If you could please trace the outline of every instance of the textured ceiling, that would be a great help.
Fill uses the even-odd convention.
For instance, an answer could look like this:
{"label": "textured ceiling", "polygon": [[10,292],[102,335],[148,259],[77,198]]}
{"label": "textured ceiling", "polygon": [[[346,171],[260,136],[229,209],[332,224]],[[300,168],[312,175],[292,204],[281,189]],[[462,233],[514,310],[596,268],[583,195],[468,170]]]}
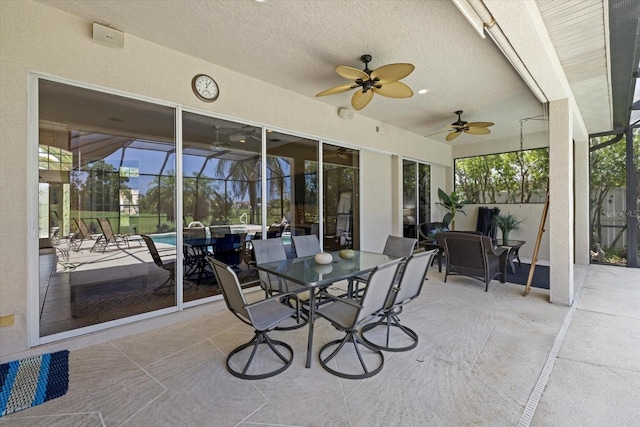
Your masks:
{"label": "textured ceiling", "polygon": [[609,83],[609,64],[607,59],[604,4],[600,1],[572,1],[538,0],[537,4],[572,90],[576,98],[577,104],[585,120],[589,125],[591,134],[611,130],[612,126],[612,115],[604,114],[600,100],[606,100],[612,105],[612,96]]}
{"label": "textured ceiling", "polygon": [[[456,145],[519,135],[519,119],[543,114],[543,108],[493,42],[478,35],[451,1],[389,0],[308,0],[304,1],[272,0],[262,4],[251,0],[222,1],[178,1],[48,0],[43,3],[153,42],[312,98],[320,91],[348,82],[334,72],[336,64],[362,68],[359,58],[364,53],[372,55],[371,70],[388,63],[409,62],[416,66],[415,71],[403,81],[415,91],[427,87],[431,92],[406,99],[393,99],[376,96],[366,108],[356,113],[402,128],[419,135],[433,134],[457,119],[454,110],[464,109],[463,119],[470,121],[493,121],[492,135],[463,135],[455,140]],[[600,57],[593,76],[580,77],[581,63],[592,51],[575,50],[580,44],[564,45],[563,65],[571,69],[572,84],[584,86],[585,99],[577,101],[582,110],[584,103],[610,104],[607,82],[603,27],[591,27],[584,30],[596,34],[589,45]],[[350,107],[351,92],[315,99],[340,107]],[[588,130],[592,127],[600,129],[603,125],[594,118],[586,123]],[[531,124],[526,131],[532,132],[544,129],[544,123]],[[544,19],[551,24],[554,12],[548,9]],[[445,131],[431,137],[444,142]],[[580,25],[575,25],[575,37],[585,37],[579,33]]]}

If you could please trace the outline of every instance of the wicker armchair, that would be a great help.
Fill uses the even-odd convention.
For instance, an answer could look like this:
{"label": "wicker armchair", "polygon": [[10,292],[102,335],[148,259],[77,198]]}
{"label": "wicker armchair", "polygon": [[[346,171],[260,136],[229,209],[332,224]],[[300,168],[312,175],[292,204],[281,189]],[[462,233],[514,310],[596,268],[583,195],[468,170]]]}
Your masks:
{"label": "wicker armchair", "polygon": [[442,239],[444,245],[446,261],[446,266],[445,283],[449,275],[463,275],[481,280],[486,283],[485,291],[487,291],[489,282],[499,275],[501,283],[505,282],[506,274],[507,256],[508,252],[505,248],[495,251],[490,237],[477,234],[471,234],[455,232],[438,233],[438,238]]}

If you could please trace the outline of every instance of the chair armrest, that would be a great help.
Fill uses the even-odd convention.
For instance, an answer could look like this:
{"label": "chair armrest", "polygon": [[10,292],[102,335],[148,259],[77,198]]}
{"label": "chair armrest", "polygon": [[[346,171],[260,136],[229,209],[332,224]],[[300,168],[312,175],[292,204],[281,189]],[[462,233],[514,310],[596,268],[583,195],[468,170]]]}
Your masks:
{"label": "chair armrest", "polygon": [[287,292],[289,293],[284,293],[276,295],[272,297],[267,298],[245,305],[245,308],[247,308],[259,305],[273,300],[280,299],[284,297],[292,297],[299,300],[298,295],[292,292]]}

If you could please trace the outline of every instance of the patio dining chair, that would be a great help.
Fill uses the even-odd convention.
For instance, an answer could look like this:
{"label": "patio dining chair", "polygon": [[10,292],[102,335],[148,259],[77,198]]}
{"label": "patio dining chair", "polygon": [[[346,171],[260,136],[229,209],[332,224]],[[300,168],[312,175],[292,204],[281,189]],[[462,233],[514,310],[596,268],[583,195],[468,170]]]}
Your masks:
{"label": "patio dining chair", "polygon": [[[282,294],[249,304],[246,299],[237,276],[231,267],[211,257],[206,258],[211,266],[222,291],[227,308],[240,320],[254,328],[254,336],[250,341],[237,347],[228,354],[226,362],[228,372],[239,378],[251,380],[262,379],[274,376],[284,371],[291,365],[293,358],[293,350],[291,346],[281,341],[272,340],[267,333],[276,328],[283,321],[299,314],[299,306],[296,294]],[[295,308],[282,304],[279,299],[284,296],[296,300]],[[252,364],[256,355],[260,359],[258,363]],[[269,368],[266,372],[258,368]],[[285,349],[288,355],[282,354]],[[267,353],[268,348],[271,352]]]}
{"label": "patio dining chair", "polygon": [[[278,295],[284,296],[290,293],[296,294],[307,291],[309,289],[301,285],[275,276],[262,270],[258,270],[259,280],[260,285],[265,292],[265,297],[270,297]],[[283,244],[282,239],[264,239],[252,241],[253,251],[257,265],[270,262],[282,261],[287,259],[286,251]],[[300,328],[307,324],[308,319],[302,318],[296,318],[296,324],[289,326],[282,326],[277,329],[281,330],[287,330]],[[285,298],[283,301],[288,303]]]}
{"label": "patio dining chair", "polygon": [[291,238],[295,253],[298,258],[302,257],[311,256],[321,252],[320,245],[317,235],[292,235]]}
{"label": "patio dining chair", "polygon": [[226,234],[231,234],[231,229],[230,225],[211,225],[213,226],[209,226],[210,233],[212,237],[223,236],[228,235]]}
{"label": "patio dining chair", "polygon": [[155,264],[162,269],[169,272],[169,277],[159,286],[153,289],[153,293],[171,293],[175,292],[175,261],[166,261],[161,258],[156,247],[154,242],[149,235],[142,234],[141,237],[145,242]]}
{"label": "patio dining chair", "polygon": [[[387,238],[385,245],[382,252],[385,255],[396,257],[402,257],[406,258],[411,255],[416,245],[417,239],[390,235]],[[362,291],[359,284],[365,284],[368,279],[368,274],[357,276],[354,278],[351,287],[353,287],[353,296],[357,298]]]}
{"label": "patio dining chair", "polygon": [[[286,251],[283,243],[281,239],[263,239],[252,241],[255,260],[257,265],[270,262],[282,261],[287,259]],[[264,291],[267,297],[273,296],[274,294],[290,292],[300,292],[308,289],[298,284],[282,279],[263,271],[259,271],[260,284]]]}
{"label": "patio dining chair", "polygon": [[[405,351],[415,348],[418,343],[418,334],[411,329],[401,324],[399,317],[405,305],[414,300],[419,296],[426,278],[428,270],[434,257],[437,252],[437,248],[429,251],[416,252],[409,257],[403,266],[399,281],[387,301],[380,318],[377,322],[367,324],[361,328],[361,336],[364,342],[382,350],[394,352]],[[392,334],[392,330],[400,330],[404,335]],[[384,328],[386,333],[382,335],[378,334],[378,330]]]}
{"label": "patio dining chair", "polygon": [[130,249],[128,237],[122,234],[116,234],[113,229],[108,218],[97,218],[99,226],[102,232],[102,234],[96,241],[90,251],[90,252],[97,248],[102,247],[103,253],[110,244],[115,244],[119,250],[121,244],[125,244]]}
{"label": "patio dining chair", "polygon": [[[323,291],[319,294],[332,301],[316,309],[316,314],[328,320],[336,329],[345,333],[344,337],[325,344],[320,350],[319,356],[321,366],[326,370],[334,375],[348,379],[362,379],[370,377],[380,372],[384,363],[384,356],[381,350],[370,345],[358,337],[358,328],[374,319],[384,310],[386,302],[390,297],[399,269],[406,258],[399,258],[376,267],[370,274],[362,299],[358,301],[333,295]],[[334,358],[338,359],[330,366]]]}

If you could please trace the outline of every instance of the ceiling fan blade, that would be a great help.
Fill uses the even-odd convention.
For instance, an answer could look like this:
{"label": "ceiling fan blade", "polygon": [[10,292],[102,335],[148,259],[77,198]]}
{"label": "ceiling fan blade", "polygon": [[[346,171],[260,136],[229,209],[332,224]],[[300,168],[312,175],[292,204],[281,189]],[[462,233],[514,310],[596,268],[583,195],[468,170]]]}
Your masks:
{"label": "ceiling fan blade", "polygon": [[337,66],[335,70],[341,76],[347,79],[352,80],[362,79],[363,80],[369,80],[369,75],[365,72],[361,70],[352,67],[344,66]]}
{"label": "ceiling fan blade", "polygon": [[494,123],[490,122],[470,122],[472,123],[467,123],[467,125],[465,126],[472,127],[477,127],[475,128],[484,127],[489,127],[494,125]]}
{"label": "ceiling fan blade", "polygon": [[446,132],[450,132],[450,130],[448,129],[439,131],[426,135],[424,135],[424,137],[428,137],[442,133]]}
{"label": "ceiling fan blade", "polygon": [[352,98],[351,103],[355,110],[360,110],[367,106],[371,100],[374,94],[373,90],[369,90],[365,92],[359,90],[355,92]]}
{"label": "ceiling fan blade", "polygon": [[372,88],[375,92],[383,96],[393,98],[410,98],[413,94],[412,90],[405,84],[401,82],[391,82],[385,84],[380,88]]}
{"label": "ceiling fan blade", "polygon": [[353,88],[355,86],[352,84],[343,84],[345,85],[341,85],[328,89],[317,94],[314,96],[318,97],[335,94],[345,92]]}
{"label": "ceiling fan blade", "polygon": [[371,79],[378,78],[380,84],[395,82],[402,79],[410,74],[415,68],[414,64],[404,63],[396,63],[394,64],[389,64],[378,68],[371,73]]}
{"label": "ceiling fan blade", "polygon": [[455,131],[450,133],[445,137],[446,141],[451,141],[456,138],[462,133],[458,131]]}
{"label": "ceiling fan blade", "polygon": [[469,134],[478,135],[491,134],[490,130],[484,127],[471,127],[469,128],[464,130],[464,132]]}

